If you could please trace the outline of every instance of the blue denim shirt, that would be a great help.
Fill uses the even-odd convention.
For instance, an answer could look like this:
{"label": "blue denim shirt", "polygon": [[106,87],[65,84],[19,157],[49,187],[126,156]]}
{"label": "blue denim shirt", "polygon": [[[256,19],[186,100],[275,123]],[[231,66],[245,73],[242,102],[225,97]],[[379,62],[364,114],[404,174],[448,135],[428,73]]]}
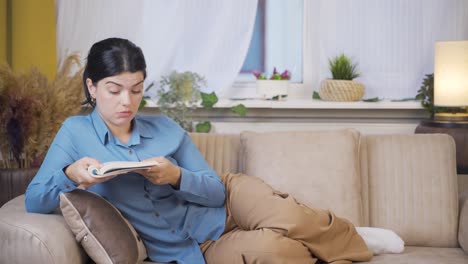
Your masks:
{"label": "blue denim shirt", "polygon": [[211,169],[186,132],[172,120],[164,116],[135,116],[132,136],[127,144],[123,144],[110,132],[98,113],[94,110],[90,115],[70,117],[65,121],[56,136],[39,171],[28,187],[26,193],[26,208],[28,212],[43,213],[50,213],[59,206],[59,193],[72,191],[78,186],[64,174],[64,168],[77,160],[86,156],[94,158],[103,163],[116,160],[137,161],[159,156],[163,156],[181,168],[181,182],[178,191],[168,184],[162,185],[153,184],[137,173],[122,174],[107,181],[93,186],[87,189],[99,194],[116,206],[135,228],[145,243],[149,257],[154,261],[163,262],[177,261],[177,263],[205,263],[198,244],[208,240],[217,240],[224,230],[226,215],[224,205],[225,193],[224,186],[215,172]]}

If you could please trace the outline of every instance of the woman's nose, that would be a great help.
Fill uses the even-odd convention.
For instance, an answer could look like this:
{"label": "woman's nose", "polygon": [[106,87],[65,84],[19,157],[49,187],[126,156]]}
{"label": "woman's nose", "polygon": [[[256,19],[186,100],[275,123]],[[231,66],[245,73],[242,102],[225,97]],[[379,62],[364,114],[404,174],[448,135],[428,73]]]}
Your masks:
{"label": "woman's nose", "polygon": [[121,95],[121,104],[124,105],[129,105],[131,100],[130,99],[130,93],[128,92],[122,92]]}

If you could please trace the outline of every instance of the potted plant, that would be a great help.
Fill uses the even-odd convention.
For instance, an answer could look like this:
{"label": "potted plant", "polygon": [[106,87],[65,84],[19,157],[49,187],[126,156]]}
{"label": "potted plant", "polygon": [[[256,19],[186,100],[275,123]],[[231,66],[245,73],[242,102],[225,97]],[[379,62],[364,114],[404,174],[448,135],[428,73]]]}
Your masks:
{"label": "potted plant", "polygon": [[[48,81],[45,75],[35,68],[23,73],[16,73],[6,64],[0,66],[0,177],[16,178],[11,183],[27,182],[34,176],[44,157],[54,137],[64,120],[69,116],[79,113],[83,99],[82,90],[82,70],[72,73],[76,65],[80,68],[80,63],[76,54],[67,58],[58,72],[54,80]],[[11,190],[16,190],[12,185]]]}
{"label": "potted plant", "polygon": [[353,80],[361,75],[357,71],[357,64],[352,62],[350,58],[343,54],[341,54],[329,60],[329,68],[332,74],[332,79],[327,79],[322,82],[319,92],[320,97],[322,100],[335,101],[358,101],[364,96],[365,90],[364,85]]}
{"label": "potted plant", "polygon": [[174,120],[184,129],[189,132],[193,132],[193,120],[191,119],[191,115],[201,98],[200,92],[200,88],[207,84],[204,78],[198,74],[190,71],[182,72],[174,71],[167,76],[163,76],[160,82],[160,88],[157,93],[159,98],[157,102],[161,112]]}
{"label": "potted plant", "polygon": [[274,66],[272,75],[268,78],[260,72],[256,70],[252,71],[257,80],[256,85],[257,83],[257,94],[260,98],[267,99],[276,99],[281,100],[288,95],[289,83],[291,76],[290,71],[286,70],[280,74]]}
{"label": "potted plant", "polygon": [[[197,108],[200,107],[210,110],[218,102],[218,98],[215,92],[207,93],[200,92],[200,88],[206,85],[206,79],[198,74],[190,71],[182,72],[182,73],[175,71],[166,76],[163,76],[160,82],[160,89],[156,92],[159,98],[157,102],[160,111],[178,123],[182,128],[188,132],[209,133],[212,126],[210,121],[199,121],[194,127],[194,122],[192,116],[193,111]],[[247,114],[247,109],[243,104],[239,104],[231,107],[231,111],[242,117]],[[152,83],[145,89],[147,91],[152,88],[154,83]]]}
{"label": "potted plant", "polygon": [[7,168],[27,168],[39,166],[53,139],[65,118],[78,113],[81,109],[81,102],[83,101],[81,71],[71,74],[73,67],[80,64],[79,59],[75,54],[67,58],[53,81],[49,82],[46,76],[34,67],[30,71],[23,73],[14,73],[8,65],[0,66],[0,150],[2,161],[0,167]]}

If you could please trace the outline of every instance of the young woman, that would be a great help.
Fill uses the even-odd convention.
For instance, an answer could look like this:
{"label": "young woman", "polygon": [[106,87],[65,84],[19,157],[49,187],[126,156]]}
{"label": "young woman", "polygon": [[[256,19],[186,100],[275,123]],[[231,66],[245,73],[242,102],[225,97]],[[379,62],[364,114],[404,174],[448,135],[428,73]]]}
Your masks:
{"label": "young woman", "polygon": [[[143,82],[146,76],[146,63],[141,49],[126,39],[111,38],[95,43],[90,49],[83,76],[84,91],[88,102],[94,109],[90,115],[69,117],[63,124],[56,136],[40,169],[26,191],[26,207],[28,212],[49,213],[59,207],[59,192],[71,192],[79,186],[99,194],[116,206],[135,228],[145,243],[148,255],[152,261],[186,263],[270,263],[314,263],[317,258],[327,262],[343,263],[368,260],[373,256],[352,224],[348,221],[337,217],[327,211],[313,209],[297,204],[293,198],[272,189],[258,178],[237,174],[224,175],[222,179],[210,168],[186,132],[169,118],[160,115],[138,116],[137,111],[143,94]],[[139,161],[149,159],[157,160],[160,164],[146,170],[98,179],[89,175],[86,167],[116,160]]]}

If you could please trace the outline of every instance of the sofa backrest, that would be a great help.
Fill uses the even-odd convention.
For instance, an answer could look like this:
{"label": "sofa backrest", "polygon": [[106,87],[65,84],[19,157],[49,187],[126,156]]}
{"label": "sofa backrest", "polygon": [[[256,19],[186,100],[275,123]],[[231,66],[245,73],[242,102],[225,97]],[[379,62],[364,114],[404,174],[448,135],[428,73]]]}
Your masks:
{"label": "sofa backrest", "polygon": [[375,135],[363,136],[361,142],[361,177],[363,188],[363,198],[364,214],[368,221],[369,226],[388,228],[398,233],[404,240],[407,246],[415,246],[457,247],[458,207],[458,195],[455,150],[455,144],[453,138],[444,134],[416,134],[412,135]]}
{"label": "sofa backrest", "polygon": [[276,189],[290,193],[300,202],[310,206],[331,210],[337,214],[350,220],[356,225],[388,228],[398,233],[405,241],[406,245],[419,246],[457,247],[458,204],[457,195],[457,179],[454,141],[450,136],[439,134],[389,135],[361,135],[356,131],[344,130],[340,131],[279,132],[261,133],[245,132],[241,134],[191,134],[194,141],[211,166],[220,174],[227,172],[241,172],[262,178]]}
{"label": "sofa backrest", "polygon": [[339,131],[317,131],[277,132],[263,133],[245,132],[241,134],[241,163],[244,171],[247,175],[259,177],[275,189],[293,195],[297,201],[311,207],[331,210],[337,216],[346,218],[356,225],[361,225],[363,220],[361,190],[361,183],[359,173],[359,133],[354,130],[341,130]]}
{"label": "sofa backrest", "polygon": [[[295,197],[299,202],[309,206],[332,210],[338,216],[346,218],[356,225],[362,225],[363,220],[361,180],[359,174],[359,133],[354,130],[343,130],[341,131],[309,132],[279,132],[263,133],[245,132],[241,134],[239,143],[239,135],[222,135],[210,134],[204,135],[192,134],[195,143],[211,165],[218,173],[231,172],[241,172],[261,178],[275,189],[289,193]],[[228,154],[231,150],[238,154],[236,160],[233,153]],[[237,161],[237,171],[235,165]],[[228,166],[232,170],[227,170]]]}
{"label": "sofa backrest", "polygon": [[239,167],[240,136],[239,134],[227,134],[205,133],[191,133],[190,135],[194,143],[205,158],[210,166],[220,175],[229,172],[236,173],[242,171]]}

